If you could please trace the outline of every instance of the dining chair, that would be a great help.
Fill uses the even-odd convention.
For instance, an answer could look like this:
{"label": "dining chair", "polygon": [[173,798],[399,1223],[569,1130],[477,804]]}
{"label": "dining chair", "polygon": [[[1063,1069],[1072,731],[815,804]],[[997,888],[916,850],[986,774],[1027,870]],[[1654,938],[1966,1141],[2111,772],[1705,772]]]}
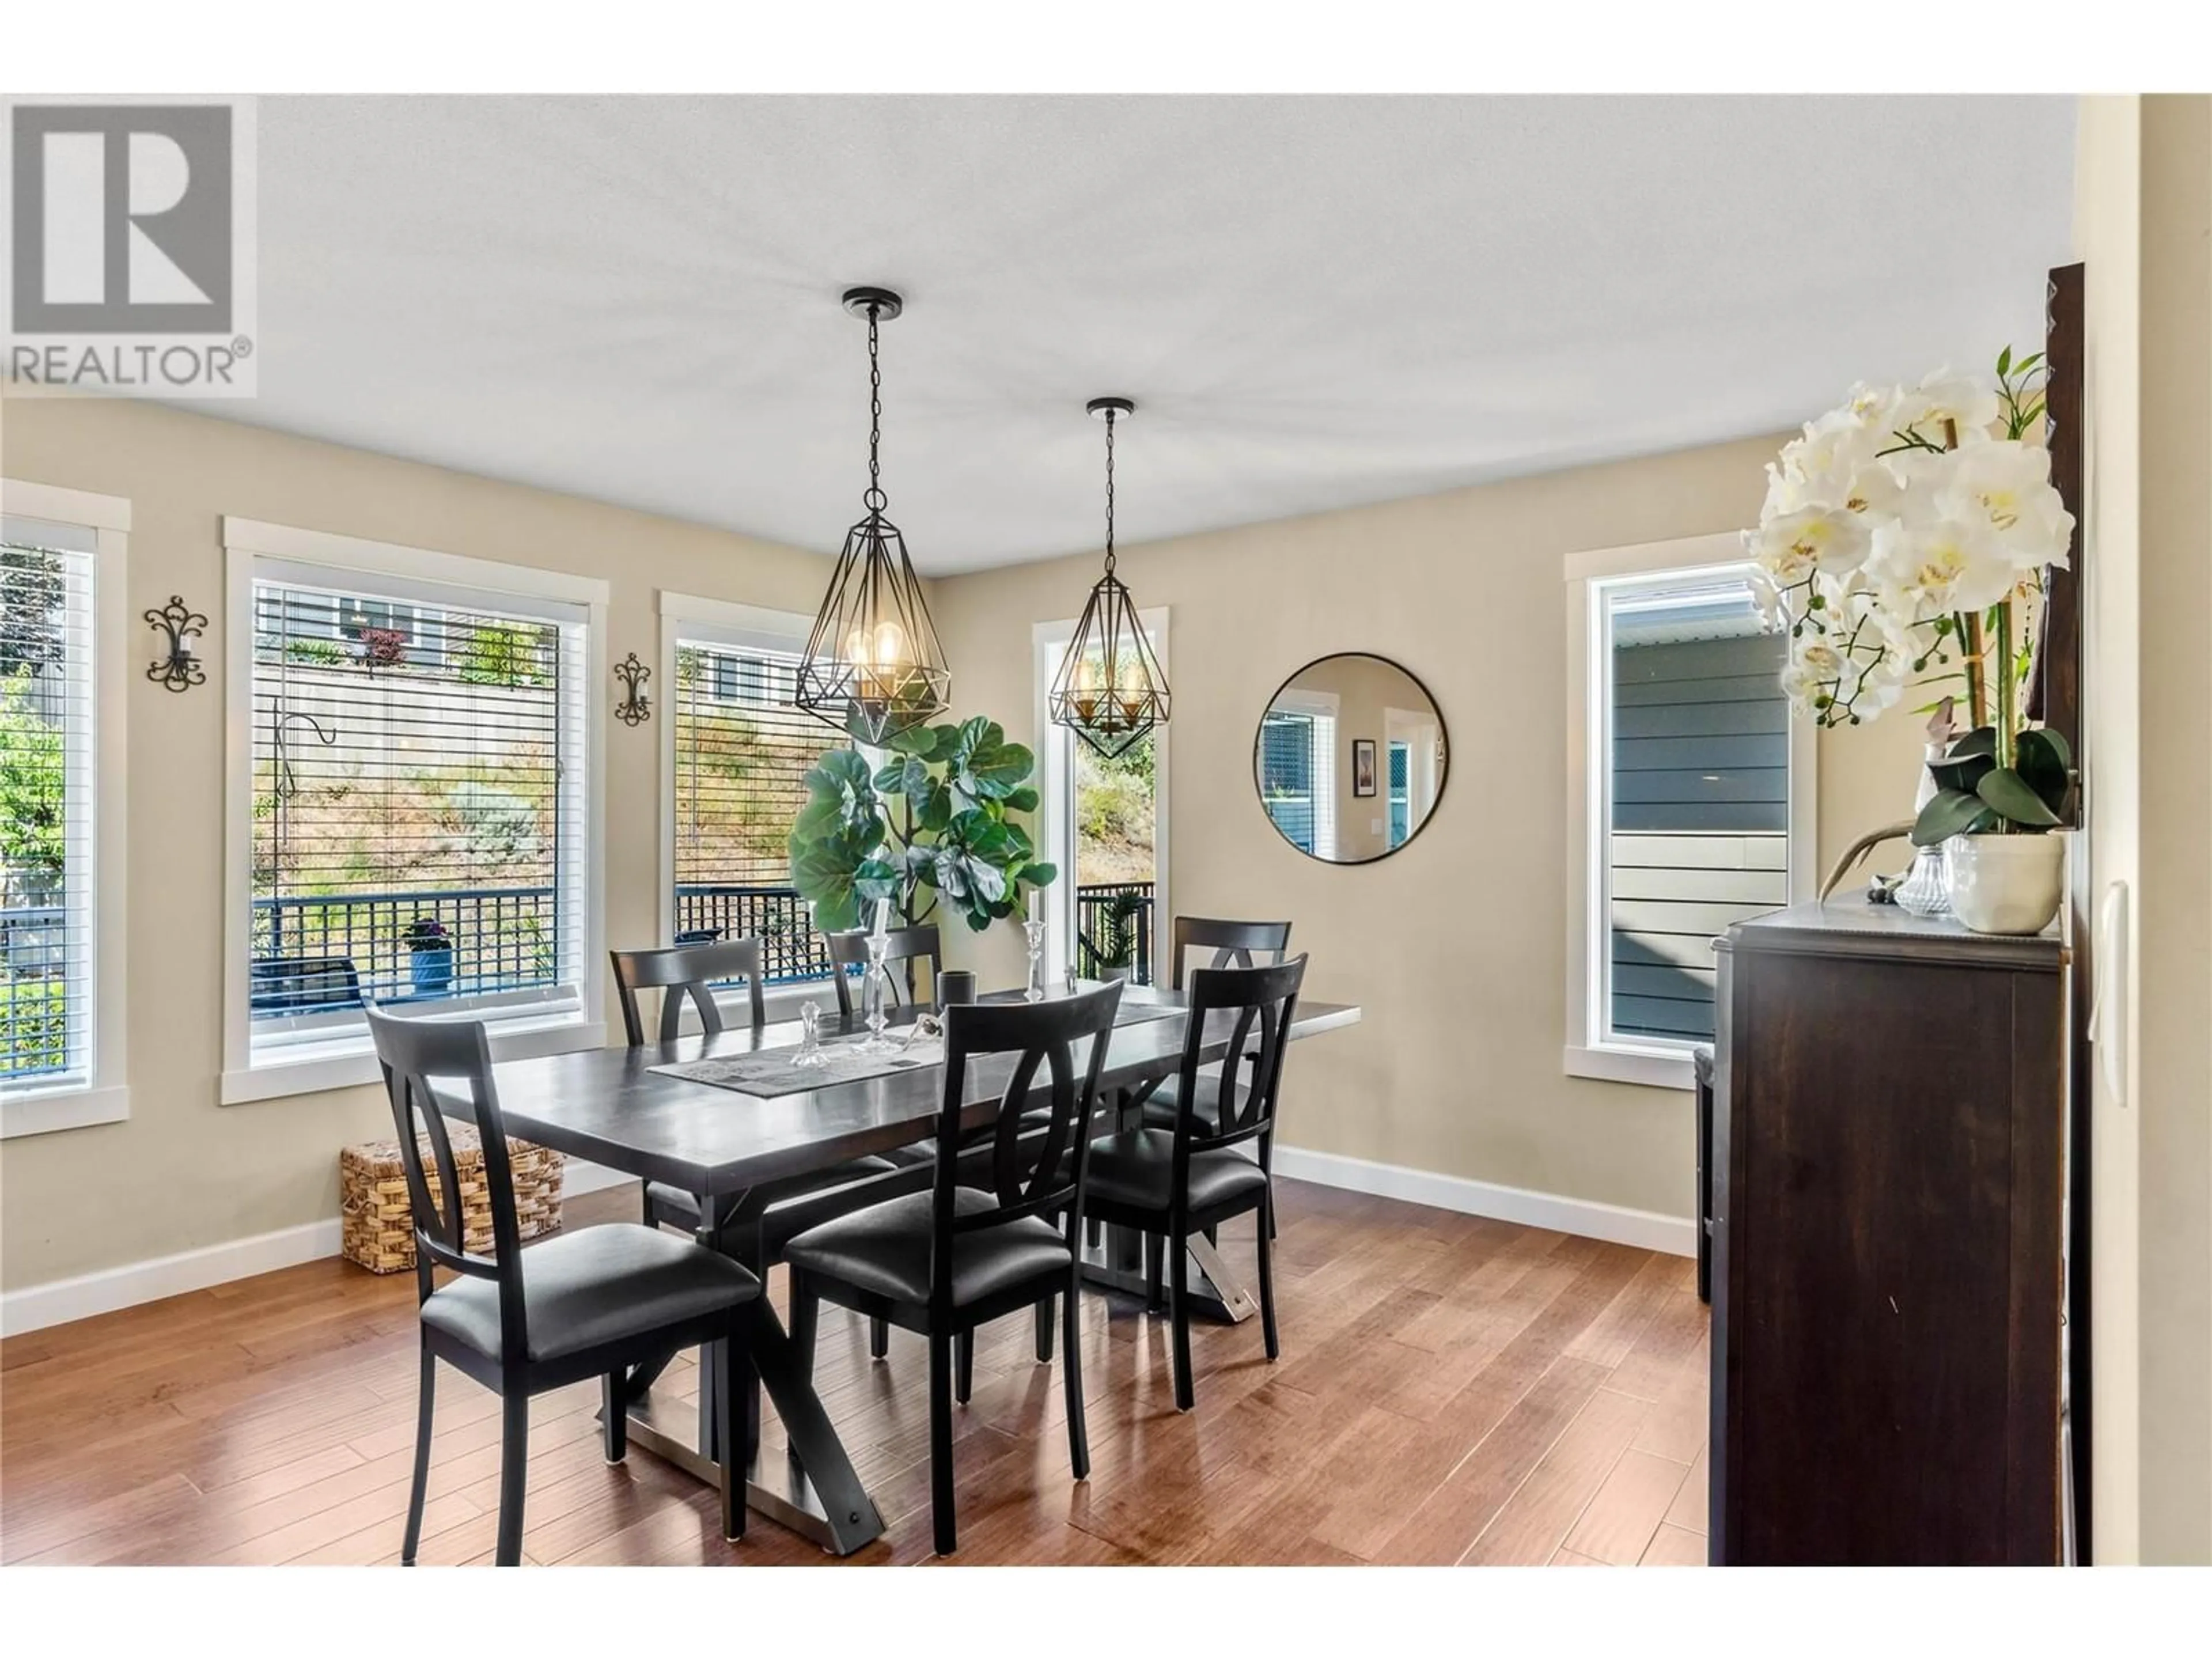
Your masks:
{"label": "dining chair", "polygon": [[[897,987],[902,978],[905,984],[904,1001],[915,1001],[917,994],[913,964],[917,960],[927,960],[933,992],[942,969],[940,931],[933,924],[887,931],[884,962],[903,963],[902,973],[889,975],[896,1006],[899,1000]],[[852,966],[866,964],[868,933],[864,929],[825,933],[823,937],[833,970],[833,981],[841,1016],[849,1018],[854,1012],[853,991],[857,981],[846,971]]]}
{"label": "dining chair", "polygon": [[1245,1212],[1257,1212],[1257,1274],[1266,1355],[1273,1361],[1279,1353],[1272,1278],[1271,1244],[1273,1136],[1285,1054],[1307,960],[1302,956],[1273,966],[1197,969],[1191,976],[1184,1050],[1178,1072],[1186,1100],[1192,1098],[1209,1024],[1233,1018],[1228,1052],[1240,1054],[1256,1036],[1257,1043],[1251,1085],[1220,1098],[1218,1117],[1210,1120],[1183,1111],[1170,1130],[1145,1124],[1098,1138],[1092,1146],[1085,1211],[1091,1218],[1143,1233],[1147,1240],[1147,1270],[1157,1291],[1163,1256],[1168,1262],[1176,1407],[1188,1411],[1194,1402],[1189,1342],[1188,1257],[1182,1241]]}
{"label": "dining chair", "polygon": [[[659,1041],[674,1041],[685,1000],[696,1004],[704,1030],[713,1034],[726,1029],[712,988],[717,982],[742,979],[748,983],[752,1026],[765,1024],[762,942],[756,939],[680,945],[664,949],[610,951],[629,1048],[646,1045],[636,994],[655,987],[664,990]],[[707,1212],[700,1196],[664,1182],[647,1182],[643,1188],[643,1222],[649,1227],[672,1226],[697,1237]],[[899,1167],[894,1161],[871,1155],[778,1184],[772,1195],[781,1198],[836,1188]],[[774,1262],[754,1238],[717,1240],[763,1274]],[[871,1327],[871,1354],[879,1359],[888,1352],[888,1328]],[[745,1223],[750,1227],[763,1206],[756,1203]]]}
{"label": "dining chair", "polygon": [[751,1024],[757,1027],[766,1023],[762,943],[757,937],[735,940],[683,942],[668,948],[610,951],[628,1046],[640,1048],[646,1042],[636,994],[650,988],[663,989],[658,1041],[670,1042],[678,1036],[684,1004],[688,998],[696,1005],[703,1031],[714,1034],[726,1027],[713,988],[714,984],[743,979],[748,988]]}
{"label": "dining chair", "polygon": [[[1255,953],[1265,956],[1268,963],[1280,962],[1286,952],[1292,924],[1287,921],[1252,921],[1177,915],[1171,923],[1170,985],[1177,992],[1185,988],[1186,957],[1192,951],[1212,951],[1207,967],[1216,968],[1256,966]],[[1183,1095],[1181,1077],[1173,1077],[1137,1092],[1133,1103],[1141,1112],[1144,1123],[1171,1130],[1178,1118]],[[1188,1097],[1203,1119],[1216,1118],[1224,1078],[1237,1068],[1226,1061],[1218,1069],[1210,1066],[1199,1074],[1196,1093]]]}
{"label": "dining chair", "polygon": [[[944,1077],[933,1186],[801,1231],[781,1247],[792,1271],[790,1334],[802,1365],[809,1364],[821,1301],[827,1300],[924,1334],[929,1342],[932,1493],[935,1550],[950,1556],[957,1547],[951,1453],[957,1340],[963,1399],[970,1379],[975,1332],[982,1325],[1059,1296],[1061,1301],[1063,1364],[1071,1462],[1079,1481],[1090,1471],[1080,1372],[1079,1231],[1097,1085],[1122,988],[1119,981],[1072,997],[1035,1004],[959,1005],[945,1011]],[[970,1066],[981,1062],[1008,1079],[986,1117],[988,1143],[963,1146]],[[1027,1107],[1042,1069],[1048,1099],[1042,1122]],[[1074,1048],[1086,1037],[1091,1045],[1079,1075]]]}
{"label": "dining chair", "polygon": [[[635,1224],[605,1224],[557,1233],[522,1249],[503,1123],[482,1023],[398,1018],[372,1009],[366,1012],[392,1112],[414,1219],[421,1354],[418,1424],[401,1561],[413,1565],[419,1545],[433,1441],[435,1368],[441,1358],[502,1397],[502,1424],[495,1562],[518,1565],[521,1550],[531,1397],[596,1376],[602,1381],[604,1455],[615,1463],[626,1454],[628,1370],[685,1346],[717,1347],[722,1385],[714,1401],[721,1445],[734,1446],[738,1375],[747,1371],[747,1325],[761,1292],[760,1280],[738,1263],[697,1243]],[[465,1097],[481,1144],[493,1248],[489,1258],[466,1250],[461,1179],[445,1121],[449,1110],[432,1080]],[[744,1493],[739,1458],[725,1456],[720,1480],[722,1535],[733,1541],[744,1535]],[[436,1267],[459,1275],[441,1286],[434,1282]],[[425,1169],[422,1142],[427,1141],[434,1168]]]}

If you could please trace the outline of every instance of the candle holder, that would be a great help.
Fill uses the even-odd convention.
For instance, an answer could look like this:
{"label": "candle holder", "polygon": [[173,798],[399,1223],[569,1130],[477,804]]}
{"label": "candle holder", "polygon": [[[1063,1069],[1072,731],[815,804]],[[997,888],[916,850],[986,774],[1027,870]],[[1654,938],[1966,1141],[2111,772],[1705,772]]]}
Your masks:
{"label": "candle holder", "polygon": [[167,635],[166,652],[148,666],[147,678],[164,685],[169,691],[179,693],[204,683],[204,672],[190,641],[203,635],[208,625],[208,617],[188,608],[179,595],[173,595],[165,607],[143,612],[145,622],[158,633]]}
{"label": "candle holder", "polygon": [[643,688],[653,671],[632,652],[621,662],[614,665],[613,674],[624,684],[625,690],[615,710],[616,717],[632,728],[651,719],[650,696]]}
{"label": "candle holder", "polygon": [[868,1037],[855,1047],[854,1052],[869,1055],[894,1052],[898,1048],[884,1036],[888,1023],[887,1005],[890,985],[885,954],[888,941],[886,936],[880,933],[870,935],[866,940],[868,959],[862,988]]}
{"label": "candle holder", "polygon": [[1046,929],[1043,921],[1032,920],[1024,922],[1028,958],[1028,978],[1024,1000],[1034,1004],[1044,1000],[1048,994],[1042,963],[1042,954]]}

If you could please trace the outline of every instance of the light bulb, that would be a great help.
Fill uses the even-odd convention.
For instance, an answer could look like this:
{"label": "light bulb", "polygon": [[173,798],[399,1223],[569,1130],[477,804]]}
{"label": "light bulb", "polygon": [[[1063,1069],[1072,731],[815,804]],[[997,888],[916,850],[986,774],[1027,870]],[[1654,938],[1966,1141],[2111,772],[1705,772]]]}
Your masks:
{"label": "light bulb", "polygon": [[887,666],[904,664],[908,659],[907,640],[902,629],[895,620],[885,620],[877,627],[874,636],[875,660],[879,665]]}
{"label": "light bulb", "polygon": [[845,643],[845,656],[848,661],[858,668],[865,668],[870,661],[867,636],[864,629],[855,629],[848,636]]}

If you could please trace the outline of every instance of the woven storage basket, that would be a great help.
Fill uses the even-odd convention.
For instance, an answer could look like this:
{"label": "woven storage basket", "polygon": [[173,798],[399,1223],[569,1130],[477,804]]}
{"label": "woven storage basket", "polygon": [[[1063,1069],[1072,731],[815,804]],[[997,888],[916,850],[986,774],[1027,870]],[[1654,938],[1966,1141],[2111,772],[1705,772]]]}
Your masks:
{"label": "woven storage basket", "polygon": [[[341,1153],[342,1253],[346,1259],[380,1274],[413,1268],[416,1259],[413,1217],[399,1143],[395,1139],[345,1148]],[[558,1152],[512,1138],[508,1142],[519,1233],[524,1241],[561,1227],[564,1158]],[[451,1123],[448,1131],[462,1188],[465,1250],[488,1255],[493,1249],[489,1203],[484,1182],[483,1150],[474,1128]],[[419,1143],[425,1174],[442,1210],[443,1200],[434,1158],[427,1139]]]}

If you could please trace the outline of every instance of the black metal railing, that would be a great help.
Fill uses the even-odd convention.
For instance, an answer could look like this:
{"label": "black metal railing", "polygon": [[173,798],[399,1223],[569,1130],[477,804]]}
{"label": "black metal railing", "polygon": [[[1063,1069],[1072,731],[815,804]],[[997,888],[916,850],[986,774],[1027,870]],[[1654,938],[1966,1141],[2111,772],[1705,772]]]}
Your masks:
{"label": "black metal railing", "polygon": [[792,887],[714,884],[680,884],[675,890],[674,932],[677,941],[708,937],[732,939],[757,937],[762,940],[763,978],[769,984],[827,977],[832,970],[819,933],[813,929],[807,904]]}
{"label": "black metal railing", "polygon": [[[553,985],[559,978],[560,901],[556,887],[381,891],[254,899],[251,935],[252,1013],[260,1018],[397,1000],[481,994]],[[442,937],[444,948],[415,949],[416,939]]]}
{"label": "black metal railing", "polygon": [[1129,979],[1140,985],[1152,982],[1154,885],[1151,881],[1080,884],[1076,890],[1076,922],[1079,972],[1093,978],[1106,968],[1127,968]]}
{"label": "black metal railing", "polygon": [[58,905],[0,908],[0,1079],[20,1079],[61,1072],[67,1066],[69,1000],[67,911]]}

